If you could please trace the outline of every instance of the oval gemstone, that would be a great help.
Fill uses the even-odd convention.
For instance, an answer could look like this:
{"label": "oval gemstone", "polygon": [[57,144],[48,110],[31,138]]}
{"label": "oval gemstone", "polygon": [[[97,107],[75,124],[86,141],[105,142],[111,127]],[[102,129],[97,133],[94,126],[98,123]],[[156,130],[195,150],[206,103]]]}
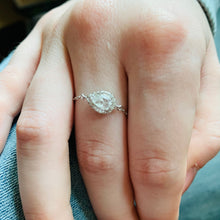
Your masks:
{"label": "oval gemstone", "polygon": [[89,95],[88,96],[88,101],[90,105],[93,109],[99,113],[103,114],[108,113],[109,113],[115,108],[116,102],[114,97],[110,92],[106,91],[97,91],[99,92],[95,92]]}

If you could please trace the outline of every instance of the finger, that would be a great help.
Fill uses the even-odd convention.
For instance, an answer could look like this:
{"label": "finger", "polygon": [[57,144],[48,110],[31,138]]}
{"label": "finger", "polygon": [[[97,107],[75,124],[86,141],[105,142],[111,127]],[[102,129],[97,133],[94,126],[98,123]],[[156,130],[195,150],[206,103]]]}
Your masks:
{"label": "finger", "polygon": [[189,149],[188,168],[187,176],[185,185],[184,190],[186,190],[193,180],[198,170],[201,168],[219,152],[220,148],[220,100],[219,96],[220,92],[220,67],[215,47],[213,38],[211,38],[204,62],[201,74],[201,80],[200,95],[197,107],[195,123],[194,124],[192,136]]}
{"label": "finger", "polygon": [[[134,206],[132,191],[128,170],[126,123],[126,118],[124,114],[115,110],[108,115],[96,113],[85,100],[77,100],[75,106],[75,126],[76,134],[77,152],[81,173],[83,177],[91,203],[98,219],[137,219]],[[117,99],[118,104],[127,105],[126,95],[127,91],[126,78],[122,67],[118,61],[118,55],[115,57],[112,53],[116,49],[112,44],[111,51],[106,48],[106,41],[103,40],[104,44],[93,39],[97,39],[102,36],[97,36],[93,38],[96,29],[93,22],[88,22],[94,20],[87,14],[81,12],[81,16],[76,20],[77,16],[73,13],[70,26],[75,28],[70,28],[66,38],[74,72],[74,78],[76,94],[77,96],[83,93],[87,95],[95,91],[106,90],[114,94]],[[103,34],[101,39],[106,39]],[[84,29],[89,25],[89,29]],[[79,39],[78,36],[84,36]]]}
{"label": "finger", "polygon": [[39,62],[41,55],[41,46],[43,41],[44,35],[46,39],[52,31],[53,33],[53,28],[56,23],[63,14],[68,7],[74,3],[73,1],[63,4],[63,5],[52,10],[42,17],[33,30],[28,36],[18,47],[15,51],[11,60],[8,66],[1,72],[0,77],[0,95],[1,93],[0,102],[0,154],[4,146],[6,140],[13,120],[20,110],[28,87],[35,72]]}
{"label": "finger", "polygon": [[19,183],[22,205],[26,219],[73,219],[69,201],[70,201],[70,175],[68,155],[68,141],[72,127],[73,107],[72,96],[73,98],[72,75],[71,70],[65,50],[56,34],[48,42],[43,45],[42,57],[39,66],[28,90],[17,126],[17,149],[18,169]]}
{"label": "finger", "polygon": [[[108,115],[100,115],[89,107],[88,103],[78,101],[76,104],[76,110],[75,119],[76,133],[77,153],[81,171],[89,196],[98,219],[135,219],[135,212],[133,202],[132,190],[128,173],[126,122],[126,116],[121,112],[113,112]],[[100,64],[98,60],[95,66],[90,66],[88,61],[81,57],[81,61],[75,67],[75,80],[76,94],[79,95],[83,93],[86,94],[99,90],[107,90],[114,94],[118,102],[125,105],[126,101],[125,96],[125,90],[126,86],[118,87],[120,80],[125,80],[124,77],[117,78],[116,74],[121,75],[123,72],[120,66],[115,66],[114,62],[107,57],[105,63]],[[109,68],[113,72],[114,76],[103,76],[103,72],[106,72]],[[93,60],[92,55],[89,59]],[[93,72],[93,67],[96,71]]]}
{"label": "finger", "polygon": [[[88,103],[83,103],[79,101],[76,105],[76,113],[75,117],[77,152],[81,171],[89,196],[98,219],[122,219],[123,217],[127,219],[135,219],[135,213],[133,201],[133,197],[128,172],[127,151],[126,118],[121,112],[112,112],[111,115],[100,115],[89,107]],[[96,73],[88,73],[94,76],[94,79],[88,81],[88,74],[83,75],[81,68],[79,73],[75,72],[78,76],[75,78],[77,94],[88,94],[93,91],[97,91],[97,88],[104,88],[111,92],[115,97],[119,97],[117,102],[126,103],[122,98],[121,91],[109,82],[116,81],[110,77],[110,79],[105,81],[101,79],[104,69],[98,67]],[[111,70],[116,72],[121,70],[109,65],[105,65],[106,68],[110,68]],[[79,81],[83,82],[87,81],[84,85],[80,85]]]}
{"label": "finger", "polygon": [[[191,44],[186,39],[181,31],[181,23],[176,23],[175,19],[168,22],[164,19],[159,21],[157,17],[153,19],[153,29],[151,22],[147,23],[142,23],[138,26],[140,29],[129,36],[127,36],[128,42],[133,42],[126,51],[125,64],[128,73],[129,89],[129,106],[128,125],[130,173],[134,189],[138,213],[141,219],[168,220],[177,220],[178,216],[180,200],[186,172],[187,151],[191,135],[194,119],[196,102],[199,86],[199,72],[202,59],[197,50],[191,49],[192,56],[198,58],[191,62],[191,57],[187,52]],[[169,36],[175,36],[172,40]]]}
{"label": "finger", "polygon": [[35,28],[30,34],[18,47],[15,51],[11,60],[7,67],[0,73],[0,135],[0,153],[2,152],[5,142],[9,133],[10,128],[13,120],[20,110],[26,91],[38,65],[39,60],[40,56],[41,46],[41,33],[39,28]]}

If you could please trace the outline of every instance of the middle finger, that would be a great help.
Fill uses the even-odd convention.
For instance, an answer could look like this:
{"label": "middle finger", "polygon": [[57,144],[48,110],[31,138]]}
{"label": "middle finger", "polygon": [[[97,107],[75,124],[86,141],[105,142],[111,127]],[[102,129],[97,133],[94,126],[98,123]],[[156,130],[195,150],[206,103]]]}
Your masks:
{"label": "middle finger", "polygon": [[[77,152],[81,172],[92,204],[98,219],[137,219],[134,203],[133,194],[128,171],[126,117],[123,113],[116,110],[107,115],[95,112],[88,104],[85,100],[77,100],[75,106],[75,124]],[[117,99],[117,103],[126,106],[127,100],[127,87],[126,76],[121,65],[118,61],[118,56],[111,52],[116,50],[110,43],[111,41],[107,41],[104,35],[100,36],[95,31],[93,20],[88,15],[82,13],[79,18],[74,14],[70,26],[75,28],[68,28],[66,38],[74,73],[75,91],[76,96],[83,94],[87,95],[93,92],[104,90],[111,92]]]}

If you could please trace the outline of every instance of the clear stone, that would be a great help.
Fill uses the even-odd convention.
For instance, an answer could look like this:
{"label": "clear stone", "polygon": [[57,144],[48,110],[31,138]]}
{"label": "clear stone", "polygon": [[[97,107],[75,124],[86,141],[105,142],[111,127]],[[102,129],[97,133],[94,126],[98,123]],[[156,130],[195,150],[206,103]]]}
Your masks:
{"label": "clear stone", "polygon": [[93,109],[99,113],[106,114],[104,113],[109,113],[114,109],[116,104],[114,96],[109,92],[105,91],[98,91],[93,93],[88,96],[88,101],[90,105]]}

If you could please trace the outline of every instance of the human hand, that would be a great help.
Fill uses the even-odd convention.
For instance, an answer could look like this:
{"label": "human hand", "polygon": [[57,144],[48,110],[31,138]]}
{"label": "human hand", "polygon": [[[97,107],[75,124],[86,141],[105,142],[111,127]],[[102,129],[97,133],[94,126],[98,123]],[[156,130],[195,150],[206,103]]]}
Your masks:
{"label": "human hand", "polygon": [[[7,104],[18,112],[31,77],[36,72],[25,101],[18,125],[18,162],[24,152],[36,153],[35,148],[40,154],[59,137],[65,137],[56,142],[58,146],[65,146],[70,132],[73,107],[70,103],[73,92],[77,95],[103,89],[111,91],[125,107],[129,102],[128,131],[126,117],[117,111],[107,116],[99,115],[89,108],[87,103],[77,102],[75,109],[75,121],[78,156],[82,174],[94,209],[99,219],[137,219],[133,204],[134,197],[137,204],[137,212],[141,219],[176,219],[187,167],[188,165],[189,174],[184,188],[189,185],[195,174],[194,167],[201,167],[219,151],[219,91],[219,65],[209,27],[204,14],[196,1],[158,1],[153,3],[146,1],[131,2],[127,1],[92,1],[78,1],[73,8],[62,10],[62,20],[58,15],[57,11],[41,21],[38,26],[43,35],[32,32],[28,45],[32,45],[35,38],[38,42],[34,59],[29,57],[29,50],[21,59],[28,59],[23,68],[20,60],[21,54],[17,53],[5,73],[13,73],[10,69],[20,69],[23,76],[23,87],[17,90],[15,99],[19,105]],[[66,86],[65,101],[54,100],[54,92],[58,98],[63,84]],[[9,93],[13,95],[11,81],[5,80]],[[71,82],[71,65],[73,69],[74,86]],[[50,106],[55,106],[60,102],[58,112]],[[62,134],[59,133],[62,126],[66,126]],[[45,136],[45,127],[51,137]],[[32,199],[23,197],[24,202]],[[29,184],[23,184],[21,176],[21,187]],[[32,65],[26,66],[30,59]],[[131,194],[134,187],[135,197]],[[42,53],[38,49],[42,45]],[[9,75],[17,78],[17,74]],[[58,90],[58,82],[62,82]],[[61,74],[65,79],[60,80]]]}

